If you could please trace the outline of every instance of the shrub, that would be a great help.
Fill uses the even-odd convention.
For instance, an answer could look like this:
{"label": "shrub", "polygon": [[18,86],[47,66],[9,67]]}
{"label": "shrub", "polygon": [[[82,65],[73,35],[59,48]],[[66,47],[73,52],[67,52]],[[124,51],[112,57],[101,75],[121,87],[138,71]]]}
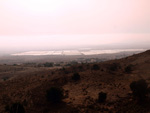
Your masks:
{"label": "shrub", "polygon": [[49,102],[54,103],[58,103],[62,101],[63,97],[63,90],[60,88],[54,87],[52,87],[48,90],[47,91],[46,97]]}
{"label": "shrub", "polygon": [[5,107],[5,110],[10,113],[25,113],[25,110],[22,104],[18,103],[13,103],[10,107],[8,106]]}
{"label": "shrub", "polygon": [[145,100],[146,94],[147,96],[148,90],[149,90],[148,85],[144,79],[140,79],[142,80],[134,81],[130,84],[130,89],[132,90],[133,96],[137,98],[140,102],[144,100]]}
{"label": "shrub", "polygon": [[71,65],[75,65],[79,63],[76,61],[71,61],[70,63]]}
{"label": "shrub", "polygon": [[72,80],[76,81],[80,80],[80,76],[79,73],[74,73],[72,77]]}
{"label": "shrub", "polygon": [[98,95],[98,102],[101,103],[105,102],[107,97],[107,94],[103,92],[100,92]]}
{"label": "shrub", "polygon": [[78,66],[79,71],[82,71],[83,70],[83,66]]}
{"label": "shrub", "polygon": [[131,73],[132,71],[132,65],[127,65],[129,66],[125,67],[125,72],[127,73]]}
{"label": "shrub", "polygon": [[5,81],[9,79],[9,77],[4,77],[2,78],[4,82]]}
{"label": "shrub", "polygon": [[120,68],[120,64],[116,63],[112,63],[114,64],[110,64],[109,69],[111,71],[116,71]]}
{"label": "shrub", "polygon": [[99,70],[101,68],[96,64],[94,64],[92,68],[92,70]]}
{"label": "shrub", "polygon": [[54,64],[51,62],[46,62],[45,64],[44,62],[44,67],[53,67]]}

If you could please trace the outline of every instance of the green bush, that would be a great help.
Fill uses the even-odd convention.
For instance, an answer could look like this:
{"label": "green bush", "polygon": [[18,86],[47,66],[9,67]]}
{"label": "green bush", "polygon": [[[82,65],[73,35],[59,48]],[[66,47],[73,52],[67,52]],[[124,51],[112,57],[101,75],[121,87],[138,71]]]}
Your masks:
{"label": "green bush", "polygon": [[146,97],[147,93],[148,95],[149,90],[148,85],[144,79],[140,79],[142,80],[134,81],[130,84],[130,89],[132,90],[133,96],[139,100],[140,101],[144,101]]}
{"label": "green bush", "polygon": [[98,102],[101,103],[105,102],[107,97],[107,94],[103,92],[100,92],[98,95]]}
{"label": "green bush", "polygon": [[79,73],[74,73],[72,77],[72,80],[76,81],[80,80],[80,76]]}
{"label": "green bush", "polygon": [[47,91],[46,95],[47,101],[48,101],[52,103],[58,103],[62,101],[64,95],[63,94],[63,90],[60,88],[56,87],[52,87],[48,90]]}

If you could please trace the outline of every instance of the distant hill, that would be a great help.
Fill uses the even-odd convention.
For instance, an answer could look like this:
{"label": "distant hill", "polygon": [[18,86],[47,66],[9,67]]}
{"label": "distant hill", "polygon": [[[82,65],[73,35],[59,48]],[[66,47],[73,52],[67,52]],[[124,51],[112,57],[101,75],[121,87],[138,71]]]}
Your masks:
{"label": "distant hill", "polygon": [[[13,77],[0,82],[0,112],[4,112],[7,105],[10,105],[15,102],[20,102],[24,107],[27,113],[71,113],[71,112],[76,113],[84,113],[119,112],[139,112],[143,113],[146,112],[150,112],[150,104],[148,103],[143,106],[138,104],[133,100],[131,92],[129,85],[133,81],[141,79],[145,79],[147,83],[150,83],[150,50],[137,54],[124,58],[115,60],[111,60],[99,63],[83,64],[77,64],[70,67],[57,68],[51,69],[53,68],[35,67],[29,67],[17,66],[1,65],[0,67],[1,73],[3,70],[3,74],[8,74],[9,70],[13,70],[10,74],[17,74]],[[46,91],[53,86],[58,87],[62,87],[64,91],[65,98],[62,100],[63,102],[56,105],[50,104],[46,99]],[[99,92],[106,92],[107,96],[106,102],[102,103],[97,102]],[[72,79],[73,73],[77,73],[80,75],[80,79],[76,81]],[[127,67],[130,67],[130,70],[127,70]]]}

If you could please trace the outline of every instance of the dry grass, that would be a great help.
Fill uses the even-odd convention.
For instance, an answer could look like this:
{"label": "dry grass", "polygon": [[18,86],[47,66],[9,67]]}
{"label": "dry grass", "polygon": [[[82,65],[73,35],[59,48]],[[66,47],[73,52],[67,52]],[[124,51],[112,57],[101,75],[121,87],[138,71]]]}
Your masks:
{"label": "dry grass", "polygon": [[[0,82],[0,112],[3,113],[6,105],[8,105],[14,102],[19,102],[23,104],[27,113],[72,113],[70,112],[78,113],[76,112],[85,113],[90,113],[95,112],[93,113],[108,112],[135,112],[139,111],[148,112],[150,109],[148,108],[150,104],[143,107],[136,104],[132,99],[131,92],[129,86],[132,81],[137,80],[143,78],[150,82],[150,51],[141,54],[135,55],[122,59],[109,61],[97,64],[101,68],[98,70],[92,70],[93,64],[87,64],[77,65],[63,69],[38,68],[38,67],[13,66],[8,66],[0,65],[0,77],[8,76],[10,73],[10,79]],[[58,86],[63,88],[65,93],[65,97],[62,103],[56,105],[52,105],[46,101],[46,90],[53,86]],[[100,91],[106,92],[108,97],[105,103],[101,104],[97,103],[98,95]],[[78,72],[81,76],[79,81],[73,81],[72,76],[74,72]],[[129,74],[124,72],[125,67],[132,64],[133,71]],[[108,67],[114,63],[118,63],[120,67],[113,71]]]}

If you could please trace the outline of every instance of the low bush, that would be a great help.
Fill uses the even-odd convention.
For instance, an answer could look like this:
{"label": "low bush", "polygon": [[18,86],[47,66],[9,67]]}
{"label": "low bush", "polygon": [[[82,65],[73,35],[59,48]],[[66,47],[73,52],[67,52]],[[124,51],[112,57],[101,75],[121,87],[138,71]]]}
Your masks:
{"label": "low bush", "polygon": [[134,81],[130,84],[130,88],[132,91],[133,96],[138,99],[139,103],[140,102],[144,101],[146,97],[149,92],[149,90],[148,85],[144,79],[140,79],[142,80]]}
{"label": "low bush", "polygon": [[52,103],[60,103],[62,100],[64,95],[63,94],[63,90],[61,88],[55,87],[51,87],[48,91],[47,89],[46,95],[47,101],[51,102]]}
{"label": "low bush", "polygon": [[127,73],[131,73],[132,71],[132,67],[134,66],[130,65],[127,65],[129,66],[125,67],[125,72]]}
{"label": "low bush", "polygon": [[105,102],[107,97],[107,93],[101,92],[98,94],[98,102],[101,103]]}
{"label": "low bush", "polygon": [[54,63],[50,62],[46,62],[45,64],[44,62],[44,67],[53,67]]}
{"label": "low bush", "polygon": [[92,66],[92,70],[99,70],[100,69],[99,65],[95,64]]}
{"label": "low bush", "polygon": [[74,73],[72,77],[72,80],[76,81],[80,80],[80,76],[79,73]]}
{"label": "low bush", "polygon": [[116,71],[120,68],[121,68],[120,64],[118,63],[112,63],[114,64],[110,64],[108,68],[110,71]]}

